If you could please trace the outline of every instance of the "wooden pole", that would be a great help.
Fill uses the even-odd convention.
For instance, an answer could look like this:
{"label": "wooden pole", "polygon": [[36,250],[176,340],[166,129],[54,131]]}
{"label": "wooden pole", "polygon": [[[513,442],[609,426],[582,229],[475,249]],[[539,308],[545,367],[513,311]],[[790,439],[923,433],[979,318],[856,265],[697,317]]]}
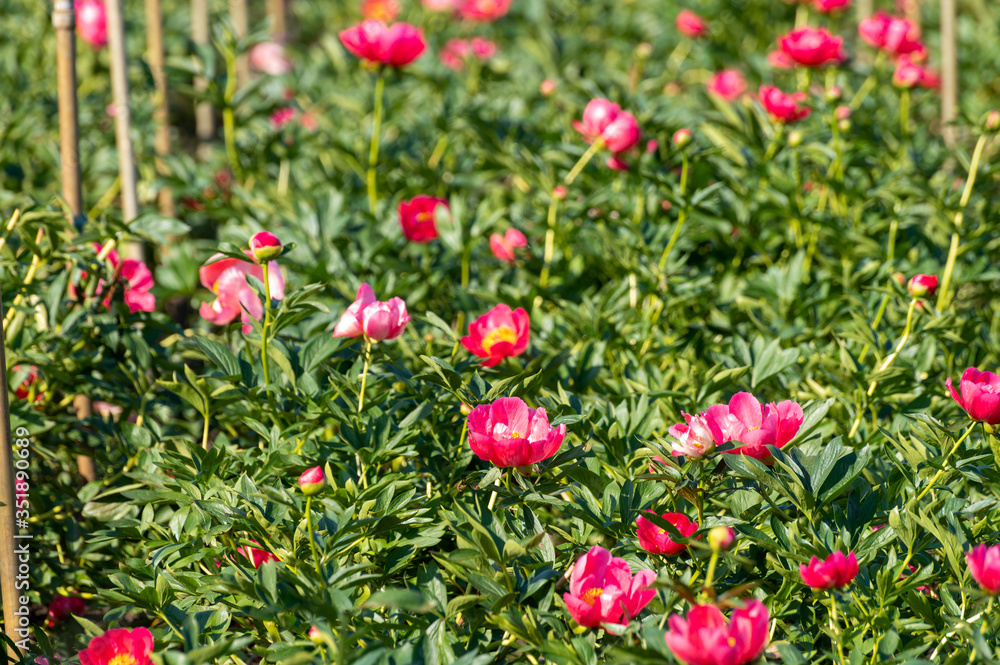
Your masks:
{"label": "wooden pole", "polygon": [[857,0],[856,9],[857,17],[859,21],[871,17],[873,13],[873,0]]}
{"label": "wooden pole", "polygon": [[[21,594],[16,587],[16,577],[19,563],[15,549],[15,545],[18,529],[16,521],[16,500],[7,374],[5,351],[5,339],[0,328],[0,500],[4,504],[0,516],[0,592],[2,599],[6,635],[13,643],[18,641],[15,629],[18,625],[21,605],[19,598]],[[8,648],[8,655],[19,660],[21,655],[18,647],[12,646]],[[2,314],[2,301],[0,301],[0,314]],[[28,539],[20,543],[29,543]]]}
{"label": "wooden pole", "polygon": [[[207,156],[214,133],[214,113],[210,102],[199,102],[195,108],[196,134],[198,141],[198,155],[203,159]],[[192,39],[195,44],[204,46],[209,44],[209,14],[207,0],[191,0],[191,23]],[[208,83],[204,77],[196,77],[194,83],[195,89],[199,91],[207,91]]]}
{"label": "wooden pole", "polygon": [[904,16],[920,30],[922,21],[921,17],[920,0],[904,0]]}
{"label": "wooden pole", "polygon": [[[236,39],[241,40],[248,34],[249,24],[247,5],[247,0],[229,0],[229,6],[230,16]],[[248,83],[250,79],[250,71],[248,59],[246,55],[242,55],[237,58],[236,68],[238,87],[242,87]]]}
{"label": "wooden pole", "polygon": [[55,0],[52,21],[56,33],[57,49],[57,65],[60,153],[62,185],[62,194],[74,217],[79,217],[82,213],[82,193],[79,160],[79,134],[77,98],[75,16],[72,0]]}
{"label": "wooden pole", "polygon": [[109,51],[111,58],[111,72],[115,117],[116,142],[119,161],[119,172],[124,223],[129,223],[138,216],[138,205],[136,185],[136,172],[130,131],[131,125],[131,115],[129,101],[129,88],[123,18],[121,10],[121,0],[105,0]]}
{"label": "wooden pole", "polygon": [[[147,40],[148,60],[155,86],[155,95],[153,119],[156,126],[154,148],[157,157],[155,161],[156,170],[161,176],[166,174],[166,167],[162,157],[170,153],[170,134],[168,92],[164,70],[164,55],[161,0],[146,0]],[[176,214],[171,189],[164,187],[158,192],[158,202],[161,213],[171,217]]]}
{"label": "wooden pole", "polygon": [[[60,161],[62,181],[62,194],[77,225],[82,226],[83,202],[79,158],[79,134],[77,98],[75,16],[72,0],[55,0],[53,8],[53,26],[56,32],[57,48],[57,66],[60,148]],[[77,457],[79,474],[90,483],[97,479],[96,467],[92,458],[82,455]],[[91,407],[89,397],[79,394],[74,401],[79,419],[89,417]]]}
{"label": "wooden pole", "polygon": [[267,13],[271,21],[273,40],[279,43],[284,43],[286,36],[286,13],[284,0],[267,0]]}
{"label": "wooden pole", "polygon": [[948,146],[955,146],[957,135],[956,127],[951,124],[957,117],[958,75],[957,45],[956,36],[956,13],[955,0],[941,0],[940,9],[941,67],[941,111],[942,133]]}

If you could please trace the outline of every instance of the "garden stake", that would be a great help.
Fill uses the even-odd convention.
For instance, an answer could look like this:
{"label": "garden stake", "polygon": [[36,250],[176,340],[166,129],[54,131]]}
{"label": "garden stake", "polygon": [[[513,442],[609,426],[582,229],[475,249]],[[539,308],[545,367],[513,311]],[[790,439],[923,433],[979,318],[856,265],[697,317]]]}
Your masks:
{"label": "garden stake", "polygon": [[952,147],[956,144],[957,128],[952,124],[957,116],[958,73],[957,64],[956,17],[955,0],[940,0],[941,79],[941,113],[942,133],[948,146]]}
{"label": "garden stake", "polygon": [[61,174],[62,180],[62,194],[70,209],[74,219],[82,213],[82,197],[79,158],[79,132],[77,100],[75,16],[72,0],[55,0],[52,21],[56,32],[57,46],[57,69]]}
{"label": "garden stake", "polygon": [[[210,102],[203,101],[196,103],[195,114],[196,134],[198,142],[198,154],[200,158],[205,159],[210,149],[210,143],[214,135],[214,113]],[[209,43],[209,14],[207,0],[191,0],[191,28],[192,40],[196,45],[208,47]],[[194,86],[197,92],[205,92],[209,86],[205,76],[199,76],[194,78]]]}
{"label": "garden stake", "polygon": [[[16,587],[16,579],[18,563],[15,551],[15,539],[18,534],[15,519],[17,510],[15,488],[6,359],[5,352],[6,342],[4,336],[0,332],[0,502],[4,503],[0,517],[0,591],[2,598],[5,632],[11,642],[17,642],[14,627],[18,625],[18,611],[20,604],[17,600],[20,594]],[[8,646],[8,655],[15,658],[21,657],[17,646]],[[2,313],[2,301],[0,301],[0,313]]]}
{"label": "garden stake", "polygon": [[961,228],[964,218],[964,210],[968,203],[977,175],[979,164],[987,138],[985,134],[978,139],[971,161],[969,171],[961,199],[959,203],[959,210],[954,218],[955,230],[952,235],[951,242],[936,306],[939,311],[943,311],[950,302],[948,297],[951,278],[957,257],[959,247]]}
{"label": "garden stake", "polygon": [[[247,8],[247,0],[229,0],[229,10],[231,22],[233,26],[234,34],[237,41],[244,39],[249,31],[249,26]],[[241,55],[237,58],[236,65],[236,70],[237,86],[242,87],[248,83],[251,77],[248,59],[246,55]]]}
{"label": "garden stake", "polygon": [[[168,95],[164,70],[164,55],[161,0],[146,0],[147,43],[148,61],[156,91],[153,119],[156,126],[154,148],[156,156],[155,167],[158,174],[162,176],[166,175],[166,167],[162,157],[170,153],[170,135]],[[176,213],[170,188],[164,187],[159,190],[158,196],[159,210],[163,215],[172,217]]]}
{"label": "garden stake", "polygon": [[285,41],[286,31],[286,13],[284,0],[267,0],[267,13],[271,23],[273,40],[282,44]]}
{"label": "garden stake", "polygon": [[383,111],[384,87],[384,72],[380,69],[377,75],[374,94],[374,107],[372,125],[372,130],[367,175],[367,185],[370,211],[374,216],[377,202],[377,192],[376,171],[378,159],[381,126]]}

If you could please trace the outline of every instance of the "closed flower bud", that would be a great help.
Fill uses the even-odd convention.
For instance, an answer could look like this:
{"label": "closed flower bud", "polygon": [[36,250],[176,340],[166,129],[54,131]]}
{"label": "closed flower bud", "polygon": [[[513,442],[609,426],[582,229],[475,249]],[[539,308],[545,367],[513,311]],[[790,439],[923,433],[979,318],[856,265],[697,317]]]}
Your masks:
{"label": "closed flower bud", "polygon": [[558,200],[565,200],[568,194],[567,187],[560,185],[553,189],[552,194],[553,197]]}
{"label": "closed flower bud", "polygon": [[556,82],[551,79],[544,79],[541,84],[539,88],[540,92],[543,96],[547,97],[551,95],[555,92],[557,86]]}
{"label": "closed flower bud", "polygon": [[300,475],[299,480],[299,485],[304,495],[311,496],[320,493],[325,489],[327,482],[325,475],[321,467],[317,466],[307,470]]}
{"label": "closed flower bud", "polygon": [[803,136],[801,132],[797,130],[794,130],[788,134],[787,142],[789,146],[793,147],[797,147],[801,145],[803,141]]}
{"label": "closed flower bud", "polygon": [[309,629],[308,633],[308,637],[311,642],[318,645],[324,643],[324,639],[322,634],[320,630],[314,625]]}
{"label": "closed flower bud", "polygon": [[842,98],[842,89],[838,86],[833,85],[825,90],[825,98],[828,103],[832,103],[838,101]]}
{"label": "closed flower bud", "polygon": [[852,126],[850,119],[845,118],[838,121],[838,129],[842,132],[849,132]]}
{"label": "closed flower bud", "polygon": [[262,231],[253,235],[250,240],[249,244],[251,252],[255,260],[259,263],[266,263],[276,259],[282,254],[282,244],[278,238],[272,233],[266,231]]}
{"label": "closed flower bud", "polygon": [[692,139],[692,135],[689,129],[678,129],[673,135],[672,140],[677,147],[682,148],[689,144]]}
{"label": "closed flower bud", "polygon": [[919,274],[912,277],[908,284],[908,292],[914,298],[926,298],[934,295],[938,287],[938,279],[936,275]]}
{"label": "closed flower bud", "polygon": [[707,535],[708,543],[713,551],[724,551],[732,548],[736,540],[735,533],[731,527],[721,525],[712,528]]}
{"label": "closed flower bud", "polygon": [[1000,111],[996,110],[991,110],[987,115],[984,124],[984,128],[988,131],[995,132],[1000,130]]}

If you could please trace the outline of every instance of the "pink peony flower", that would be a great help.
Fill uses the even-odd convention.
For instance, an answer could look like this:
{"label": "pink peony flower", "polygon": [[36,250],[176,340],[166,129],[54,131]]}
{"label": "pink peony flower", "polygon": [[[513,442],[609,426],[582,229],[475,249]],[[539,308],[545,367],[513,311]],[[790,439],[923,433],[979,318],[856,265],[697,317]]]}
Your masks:
{"label": "pink peony flower", "polygon": [[709,80],[706,85],[709,92],[727,101],[731,102],[736,100],[746,92],[747,88],[747,84],[743,76],[739,70],[727,69],[716,72]]}
{"label": "pink peony flower", "polygon": [[503,236],[497,233],[491,234],[490,239],[490,243],[491,251],[497,259],[506,263],[511,264],[515,263],[516,249],[527,245],[527,240],[523,233],[518,230],[510,227]]}
{"label": "pink peony flower", "polygon": [[307,470],[301,474],[298,480],[299,485],[304,495],[311,496],[320,493],[326,487],[327,483],[324,471],[321,467],[317,466]]}
{"label": "pink peony flower", "polygon": [[75,0],[75,17],[78,33],[81,39],[87,43],[95,50],[103,49],[108,44],[106,8],[103,0]]}
{"label": "pink peony flower", "polygon": [[821,67],[826,65],[839,63],[846,59],[843,49],[843,38],[833,36],[826,30],[822,28],[803,27],[780,37],[778,41],[779,50],[785,54],[797,64],[808,67]]}
{"label": "pink peony flower", "polygon": [[154,643],[153,637],[147,628],[141,627],[132,629],[113,629],[91,639],[87,648],[79,653],[79,658],[81,665],[149,665]]}
{"label": "pink peony flower", "polygon": [[691,38],[698,38],[706,36],[709,31],[709,27],[706,21],[700,16],[691,10],[683,9],[678,14],[675,21],[678,31],[685,36]]}
{"label": "pink peony flower", "polygon": [[772,445],[780,449],[793,438],[801,426],[804,416],[802,408],[796,402],[786,401],[777,404],[771,403],[764,406],[750,393],[742,392],[733,396],[727,405],[714,405],[702,414],[712,432],[717,446],[730,441],[738,441],[744,445],[725,451],[730,454],[743,454],[759,460],[766,460],[772,457],[765,446]]}
{"label": "pink peony flower", "polygon": [[669,428],[669,434],[677,440],[673,445],[672,455],[694,458],[701,458],[713,450],[716,444],[715,437],[704,416],[695,416],[682,412],[686,424],[675,424]]}
{"label": "pink peony flower", "polygon": [[279,130],[292,121],[293,121],[296,115],[296,110],[290,106],[285,108],[277,109],[270,115],[270,123],[273,130],[277,131]]}
{"label": "pink peony flower", "polygon": [[551,457],[557,452],[565,437],[566,425],[551,428],[544,408],[530,409],[519,397],[499,398],[490,405],[479,405],[471,411],[468,417],[469,440],[472,451],[482,460],[503,468],[512,467],[526,467]]}
{"label": "pink peony flower", "polygon": [[909,55],[902,55],[897,58],[892,81],[894,86],[904,89],[908,89],[919,86],[928,89],[937,89],[940,85],[940,79],[935,72],[916,63]]}
{"label": "pink peony flower", "polygon": [[799,566],[802,582],[814,589],[831,589],[844,587],[851,583],[857,575],[859,568],[855,554],[851,552],[847,555],[839,551],[835,551],[822,561],[813,555],[808,565],[803,564]]}
{"label": "pink peony flower", "polygon": [[513,0],[456,0],[456,6],[458,15],[463,19],[476,22],[492,22],[502,17],[507,14],[512,4]]}
{"label": "pink peony flower", "polygon": [[849,8],[852,0],[814,0],[814,6],[820,12],[829,14]]}
{"label": "pink peony flower", "polygon": [[620,155],[615,154],[607,158],[606,165],[610,170],[623,172],[629,170],[629,166],[627,162],[622,159]]}
{"label": "pink peony flower", "polygon": [[917,54],[917,59],[921,59],[926,53],[926,48],[921,41],[919,27],[906,18],[889,16],[883,12],[877,12],[874,16],[860,22],[858,30],[861,37],[866,43],[895,57],[900,55]]}
{"label": "pink peony flower", "polygon": [[806,100],[806,94],[802,92],[787,94],[776,87],[762,84],[759,91],[759,99],[763,107],[776,122],[783,123],[792,123],[809,116],[811,112],[811,108],[801,103]]}
{"label": "pink peony flower", "polygon": [[441,63],[450,69],[457,71],[462,71],[465,67],[465,60],[469,57],[471,49],[467,40],[461,39],[450,39],[446,43],[439,51],[438,56]]}
{"label": "pink peony flower", "polygon": [[967,564],[972,577],[987,594],[1000,594],[1000,545],[988,546],[984,544],[979,544],[971,549],[966,556]]}
{"label": "pink peony flower", "polygon": [[[118,288],[109,290],[103,302],[104,308],[110,308],[112,295],[119,289],[123,290],[123,299],[131,314],[139,311],[152,312],[155,308],[155,297],[150,291],[155,285],[152,274],[144,262],[133,259],[128,259],[122,262],[117,251],[113,250],[108,253],[107,258],[113,268],[117,273]],[[101,278],[95,291],[97,295],[101,295],[105,289],[105,283]],[[102,244],[94,243],[94,247],[99,253],[102,249]],[[85,272],[81,278],[87,278]]]}
{"label": "pink peony flower", "polygon": [[610,552],[599,546],[595,546],[576,561],[570,577],[569,592],[562,595],[568,611],[575,622],[584,627],[595,628],[604,623],[625,625],[640,612],[655,596],[656,591],[650,588],[657,578],[652,570],[640,570],[633,577],[628,563],[623,559],[611,556]]}
{"label": "pink peony flower", "polygon": [[400,201],[398,208],[399,220],[405,237],[413,242],[424,243],[437,238],[437,233],[435,217],[438,206],[443,206],[446,211],[450,211],[447,201],[443,199],[424,195],[419,195],[408,201]]}
{"label": "pink peony flower", "polygon": [[[248,321],[261,319],[264,311],[263,304],[260,298],[247,281],[247,275],[251,275],[262,282],[264,278],[262,267],[252,260],[252,256],[249,250],[245,252],[251,260],[243,261],[233,258],[216,259],[224,255],[217,254],[210,258],[208,263],[198,271],[202,285],[216,294],[216,298],[212,303],[202,302],[199,312],[203,318],[216,325],[227,325],[239,316],[243,323],[242,330],[245,335],[253,329]],[[285,284],[284,278],[277,263],[272,261],[268,266],[268,285],[271,299],[283,300]]]}
{"label": "pink peony flower", "polygon": [[429,11],[439,12],[450,11],[454,11],[462,0],[421,0],[423,8]]}
{"label": "pink peony flower", "polygon": [[924,298],[933,296],[937,290],[938,286],[938,279],[936,275],[917,274],[910,279],[907,287],[910,295],[915,298]]}
{"label": "pink peony flower", "polygon": [[284,48],[281,44],[274,42],[264,42],[255,45],[250,49],[249,62],[253,69],[271,76],[278,76],[288,73],[292,70],[292,64],[285,54]]}
{"label": "pink peony flower", "polygon": [[973,420],[983,422],[992,425],[1000,425],[1000,376],[987,371],[980,372],[975,367],[969,367],[964,371],[960,380],[960,392],[955,390],[950,377],[946,380],[946,384],[956,402],[962,407]]}
{"label": "pink peony flower", "polygon": [[[636,518],[637,536],[641,548],[649,553],[667,556],[675,555],[686,549],[688,545],[674,542],[667,531],[661,528],[645,517],[641,516]],[[674,526],[683,537],[688,538],[698,530],[699,525],[681,513],[667,513],[662,515],[662,518]],[[645,512],[654,513],[649,510]]]}
{"label": "pink peony flower", "polygon": [[518,356],[526,350],[530,337],[530,320],[526,311],[520,307],[513,311],[505,304],[499,304],[488,312],[470,323],[468,335],[461,338],[462,345],[474,355],[483,359],[484,367],[493,367],[505,358]]}
{"label": "pink peony flower", "polygon": [[86,609],[86,605],[83,599],[77,596],[69,596],[59,595],[52,600],[49,606],[46,625],[51,628],[65,620],[71,615],[82,616]]}
{"label": "pink peony flower", "polygon": [[398,0],[363,0],[361,4],[361,14],[364,19],[383,21],[389,23],[395,20],[398,16],[401,10]]}
{"label": "pink peony flower", "polygon": [[707,539],[710,546],[714,551],[728,550],[734,546],[736,541],[736,534],[732,528],[724,525],[720,525],[712,528],[709,532]]}
{"label": "pink peony flower", "polygon": [[[237,548],[236,550],[248,558],[251,562],[255,569],[259,569],[263,565],[270,562],[276,562],[281,561],[277,556],[270,552],[250,546]],[[255,544],[259,544],[256,540],[252,540]]]}
{"label": "pink peony flower", "polygon": [[767,62],[772,68],[784,70],[791,69],[796,65],[795,61],[786,53],[779,49],[769,52],[767,56]]}
{"label": "pink peony flower", "polygon": [[400,337],[410,319],[408,315],[405,303],[402,299],[395,297],[386,302],[377,301],[373,290],[367,283],[363,283],[358,290],[356,299],[341,317],[333,333],[333,337],[354,337],[363,336],[372,343]]}
{"label": "pink peony flower", "polygon": [[340,32],[339,37],[345,48],[354,55],[366,61],[398,68],[414,62],[426,50],[426,43],[421,30],[407,23],[401,22],[388,27],[381,20],[364,20],[360,24]]}
{"label": "pink peony flower", "polygon": [[583,135],[590,144],[600,139],[612,153],[623,153],[638,143],[640,132],[636,119],[632,114],[621,110],[619,106],[605,99],[598,98],[590,101],[584,111],[582,121],[573,121],[573,127]]}
{"label": "pink peony flower", "polygon": [[[21,383],[15,388],[15,396],[19,399],[28,399],[31,387],[39,378],[37,367],[33,365],[29,367],[29,373]],[[40,393],[35,396],[35,401],[43,400],[44,394]],[[23,367],[19,365],[15,365],[12,369],[16,372],[20,371]]]}
{"label": "pink peony flower", "polygon": [[495,41],[479,36],[470,39],[469,43],[473,56],[482,62],[486,62],[492,59],[498,51],[498,47]]}
{"label": "pink peony flower", "polygon": [[544,79],[539,87],[540,94],[546,97],[552,95],[555,91],[557,87],[557,83],[551,79]]}
{"label": "pink peony flower", "polygon": [[767,643],[769,614],[765,606],[758,600],[752,599],[745,602],[744,606],[733,610],[728,623],[722,612],[715,605],[699,605],[692,608],[685,619],[675,613],[668,618],[669,631],[665,634],[666,643],[679,661],[687,665],[744,665],[755,661],[762,653]]}

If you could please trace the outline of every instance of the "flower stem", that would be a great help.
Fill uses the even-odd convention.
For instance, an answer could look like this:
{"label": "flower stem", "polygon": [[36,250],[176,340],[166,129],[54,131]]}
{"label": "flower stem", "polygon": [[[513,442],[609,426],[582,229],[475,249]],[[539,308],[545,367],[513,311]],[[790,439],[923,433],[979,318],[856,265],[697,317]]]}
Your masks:
{"label": "flower stem", "polygon": [[[684,204],[679,213],[678,220],[673,233],[661,257],[658,267],[658,274],[661,276],[666,267],[670,252],[678,240],[687,215],[687,205],[685,200]],[[689,170],[689,161],[686,153],[682,153],[682,169],[680,181],[680,192],[682,197],[686,197],[686,192]]]}
{"label": "flower stem", "polygon": [[[911,333],[914,312],[918,301],[916,298],[912,299],[908,309],[906,323],[901,337],[895,349],[883,362],[878,369],[879,372],[883,371],[889,367],[893,362],[905,345],[909,338]],[[873,394],[877,385],[877,380],[872,380],[869,386],[867,393],[869,397]]]}
{"label": "flower stem", "polygon": [[909,116],[911,97],[910,89],[902,89],[900,97],[900,120],[901,142],[901,155],[905,157],[906,151],[906,144],[909,133]]}
{"label": "flower stem", "polygon": [[313,525],[312,521],[311,506],[312,497],[308,496],[306,502],[306,511],[308,535],[311,550],[317,575],[322,579],[322,573],[320,565],[320,560],[315,542]]}
{"label": "flower stem", "polygon": [[917,496],[916,501],[919,502],[934,485],[939,478],[944,474],[946,465],[950,458],[957,450],[964,441],[971,433],[979,422],[974,422],[956,442],[946,456],[941,469],[933,476],[930,482],[921,493]]}
{"label": "flower stem", "polygon": [[265,295],[264,310],[264,319],[262,331],[262,362],[265,386],[269,383],[268,354],[268,330],[270,323],[271,300],[269,282],[269,267],[266,261],[262,265]]}
{"label": "flower stem", "polygon": [[978,168],[987,139],[986,135],[981,135],[974,150],[966,183],[959,205],[959,210],[955,217],[955,229],[951,239],[951,243],[936,307],[939,311],[943,311],[949,303],[949,288],[959,248],[961,227],[964,217],[964,210],[968,203],[977,175]]}
{"label": "flower stem", "polygon": [[359,415],[362,412],[364,401],[367,376],[369,371],[370,364],[372,343],[369,338],[365,337],[365,356],[362,375],[361,385],[359,394],[358,411]]}
{"label": "flower stem", "polygon": [[845,661],[841,642],[841,632],[839,628],[837,616],[838,617],[837,604],[835,596],[835,592],[831,590],[830,595],[831,612],[830,619],[830,625],[834,635],[834,639],[839,662],[843,665],[845,665]]}
{"label": "flower stem", "polygon": [[379,146],[383,109],[384,85],[384,73],[380,70],[376,79],[374,95],[374,108],[372,124],[372,132],[369,155],[367,178],[367,187],[370,211],[374,216],[377,202],[376,169],[378,160]]}
{"label": "flower stem", "polygon": [[234,178],[241,179],[241,169],[235,143],[235,130],[234,111],[232,105],[232,100],[235,94],[237,85],[236,66],[236,56],[234,52],[225,53],[227,74],[224,93],[223,126],[227,158],[233,171]]}
{"label": "flower stem", "polygon": [[564,180],[566,184],[571,184],[585,167],[591,160],[597,152],[604,148],[604,140],[598,137],[594,142],[581,157]]}
{"label": "flower stem", "polygon": [[719,556],[719,552],[717,549],[713,549],[710,559],[708,568],[703,586],[706,588],[711,588],[714,580],[714,576],[718,561]]}
{"label": "flower stem", "polygon": [[540,278],[540,288],[547,288],[550,272],[550,267],[554,250],[555,227],[557,218],[558,200],[554,195],[551,199],[548,211],[548,228],[546,232],[543,265]]}

